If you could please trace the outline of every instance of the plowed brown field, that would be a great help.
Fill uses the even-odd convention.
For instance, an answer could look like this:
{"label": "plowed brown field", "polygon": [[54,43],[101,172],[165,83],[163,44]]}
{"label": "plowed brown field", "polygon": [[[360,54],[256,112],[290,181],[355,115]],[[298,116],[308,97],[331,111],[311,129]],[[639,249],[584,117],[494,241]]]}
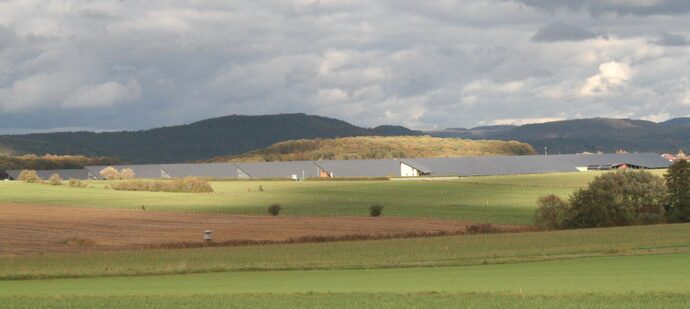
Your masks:
{"label": "plowed brown field", "polygon": [[159,244],[201,242],[203,230],[213,229],[213,239],[217,242],[238,240],[277,241],[316,236],[333,237],[353,235],[365,235],[382,236],[409,233],[455,232],[464,230],[466,226],[473,223],[445,220],[384,217],[282,217],[184,213],[59,207],[24,205],[0,205],[0,256],[98,251],[135,248]]}

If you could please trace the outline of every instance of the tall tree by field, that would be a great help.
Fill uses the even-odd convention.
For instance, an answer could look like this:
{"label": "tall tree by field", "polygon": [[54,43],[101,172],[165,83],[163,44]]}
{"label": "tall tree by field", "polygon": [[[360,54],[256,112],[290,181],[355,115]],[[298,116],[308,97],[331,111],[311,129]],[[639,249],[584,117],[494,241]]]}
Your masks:
{"label": "tall tree by field", "polygon": [[596,227],[604,227],[659,223],[664,221],[664,203],[666,199],[666,188],[663,178],[644,171],[615,171],[596,177],[587,188],[576,191],[570,198],[572,217],[569,227],[577,228]]}
{"label": "tall tree by field", "polygon": [[666,184],[668,191],[668,199],[666,207],[667,213],[667,218],[672,222],[690,222],[690,162],[683,160],[678,160],[669,167],[668,171],[665,175]]}

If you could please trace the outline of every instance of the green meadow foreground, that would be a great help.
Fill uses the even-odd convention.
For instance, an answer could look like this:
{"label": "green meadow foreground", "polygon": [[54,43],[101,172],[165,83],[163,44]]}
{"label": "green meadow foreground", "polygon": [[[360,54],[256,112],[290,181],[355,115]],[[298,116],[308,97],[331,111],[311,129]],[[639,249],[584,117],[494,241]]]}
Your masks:
{"label": "green meadow foreground", "polygon": [[[46,307],[65,308],[99,307],[276,308],[296,307],[341,308],[366,307],[389,308],[505,307],[518,308],[690,308],[690,224],[663,225],[505,234],[489,234],[419,238],[184,249],[114,251],[84,254],[64,254],[0,257],[0,306],[24,308]],[[183,194],[115,191],[104,188],[108,182],[89,182],[89,188],[72,188],[14,182],[0,182],[0,203],[137,209],[143,205],[148,210],[265,215],[266,204],[281,203],[287,216],[367,216],[367,206],[378,203],[384,205],[384,215],[426,218],[446,218],[497,223],[531,224],[536,198],[548,194],[566,196],[592,179],[596,173],[575,173],[500,177],[479,177],[437,181],[220,181],[211,183],[216,192],[211,194]]]}
{"label": "green meadow foreground", "polygon": [[98,207],[140,209],[143,205],[148,210],[265,215],[267,205],[277,203],[283,206],[283,214],[289,216],[366,216],[370,205],[377,204],[385,206],[384,215],[391,216],[452,219],[509,224],[531,224],[536,201],[540,196],[551,194],[566,196],[579,187],[584,186],[600,173],[583,173],[461,178],[453,180],[417,181],[219,181],[211,182],[215,192],[211,194],[168,193],[156,192],[133,192],[104,189],[108,181],[91,181],[88,188],[72,188],[64,186],[37,185],[18,182],[0,182],[0,203],[20,203],[80,207]]}
{"label": "green meadow foreground", "polygon": [[[437,307],[468,305],[483,307],[505,306],[520,307],[586,306],[682,308],[690,305],[690,239],[690,224],[501,235],[482,235],[356,242],[119,252],[84,256],[72,255],[1,259],[4,280],[0,280],[0,301],[20,307],[45,306],[137,306],[160,307],[171,306],[212,307],[216,306],[263,307],[300,306],[329,307],[373,306],[382,307]],[[226,263],[227,268],[193,269],[206,262],[213,264]],[[52,278],[46,279],[16,280],[11,277]],[[148,272],[161,275],[142,275]]]}

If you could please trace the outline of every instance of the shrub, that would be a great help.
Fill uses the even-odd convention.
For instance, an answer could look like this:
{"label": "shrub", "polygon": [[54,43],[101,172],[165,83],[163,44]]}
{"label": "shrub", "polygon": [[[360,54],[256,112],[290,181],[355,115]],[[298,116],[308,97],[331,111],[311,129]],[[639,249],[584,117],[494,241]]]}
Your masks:
{"label": "shrub", "polygon": [[379,205],[373,205],[369,207],[369,210],[370,216],[375,217],[381,216],[382,214],[383,206]]}
{"label": "shrub", "polygon": [[552,230],[565,228],[568,223],[568,218],[570,207],[568,203],[557,196],[553,195],[549,195],[539,198],[537,202],[538,206],[535,212],[535,222],[538,227],[544,230]]}
{"label": "shrub", "polygon": [[672,222],[690,222],[690,163],[685,160],[679,160],[670,166],[667,172],[664,176],[668,193],[666,207],[668,220]]}
{"label": "shrub", "polygon": [[604,227],[659,223],[664,221],[664,202],[666,198],[666,187],[662,178],[643,171],[617,171],[604,174],[595,178],[586,189],[580,189],[571,196],[570,201],[572,216],[568,218],[568,227],[580,228],[591,227]]}
{"label": "shrub", "polygon": [[114,182],[109,186],[114,190],[137,191],[168,192],[189,193],[209,193],[214,191],[207,180],[199,177],[188,177],[183,179],[151,181],[146,180],[131,180]]}
{"label": "shrub", "polygon": [[469,225],[466,229],[466,233],[469,234],[482,234],[499,233],[504,232],[499,228],[495,227],[491,224],[487,223],[481,223],[479,224],[475,224]]}
{"label": "shrub", "polygon": [[18,180],[24,181],[28,183],[41,183],[42,181],[41,176],[40,178],[35,170],[22,170],[18,176]]}
{"label": "shrub", "polygon": [[84,183],[81,182],[83,181],[76,179],[69,179],[68,184],[68,186],[73,187],[86,187],[86,184]]}
{"label": "shrub", "polygon": [[272,216],[276,216],[279,215],[279,214],[282,209],[282,207],[278,204],[273,204],[268,207],[268,211]]}
{"label": "shrub", "polygon": [[135,174],[133,170],[128,168],[124,168],[126,169],[122,169],[119,174],[119,179],[134,179],[136,175]]}
{"label": "shrub", "polygon": [[120,179],[120,173],[118,170],[111,166],[109,166],[100,171],[99,174],[104,178],[108,180],[113,180]]}
{"label": "shrub", "polygon": [[62,179],[59,174],[55,173],[54,173],[49,177],[48,181],[50,185],[62,185]]}

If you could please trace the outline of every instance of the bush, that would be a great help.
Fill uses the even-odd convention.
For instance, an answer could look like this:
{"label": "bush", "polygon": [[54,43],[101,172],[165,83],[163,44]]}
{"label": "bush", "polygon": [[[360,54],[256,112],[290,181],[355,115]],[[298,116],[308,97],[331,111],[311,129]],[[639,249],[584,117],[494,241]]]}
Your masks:
{"label": "bush", "polygon": [[604,227],[659,223],[664,221],[664,203],[666,199],[666,187],[662,178],[643,171],[617,171],[604,174],[595,178],[586,189],[580,189],[571,196],[570,201],[572,216],[568,218],[567,227],[579,228],[594,227]]}
{"label": "bush", "polygon": [[369,207],[369,210],[370,216],[375,217],[381,216],[382,214],[383,206],[379,205],[373,205]]}
{"label": "bush", "polygon": [[113,180],[120,179],[120,173],[118,170],[111,166],[109,166],[100,171],[99,173],[104,179],[109,180]]}
{"label": "bush", "polygon": [[273,215],[271,216],[275,216],[279,215],[279,214],[282,209],[282,207],[278,204],[274,204],[268,207],[268,209],[269,214]]}
{"label": "bush", "polygon": [[190,193],[209,193],[214,191],[207,180],[199,177],[187,177],[183,179],[167,180],[154,181],[136,180],[120,181],[114,182],[109,186],[114,190],[137,191],[167,192]]}
{"label": "bush", "polygon": [[18,180],[24,181],[28,183],[41,183],[43,180],[38,175],[36,171],[34,170],[22,170],[18,176]]}
{"label": "bush", "polygon": [[81,182],[83,181],[76,179],[69,179],[68,184],[69,187],[86,187],[86,184],[84,183]]}
{"label": "bush", "polygon": [[55,173],[53,173],[49,178],[48,182],[49,182],[50,185],[62,185],[62,179],[59,174]]}
{"label": "bush", "polygon": [[664,176],[668,193],[666,208],[668,220],[672,222],[690,222],[690,163],[685,160],[678,160],[669,167],[668,171]]}
{"label": "bush", "polygon": [[136,175],[135,174],[133,170],[128,168],[124,168],[126,169],[122,169],[119,174],[119,179],[134,179]]}
{"label": "bush", "polygon": [[544,230],[552,230],[565,228],[568,223],[568,218],[570,207],[568,203],[557,196],[553,195],[549,195],[539,198],[537,202],[538,206],[535,212],[535,222],[538,227]]}
{"label": "bush", "polygon": [[469,225],[466,229],[466,233],[469,234],[481,234],[500,233],[504,231],[497,227],[496,227],[491,224],[487,223],[478,223],[480,224],[475,224]]}

